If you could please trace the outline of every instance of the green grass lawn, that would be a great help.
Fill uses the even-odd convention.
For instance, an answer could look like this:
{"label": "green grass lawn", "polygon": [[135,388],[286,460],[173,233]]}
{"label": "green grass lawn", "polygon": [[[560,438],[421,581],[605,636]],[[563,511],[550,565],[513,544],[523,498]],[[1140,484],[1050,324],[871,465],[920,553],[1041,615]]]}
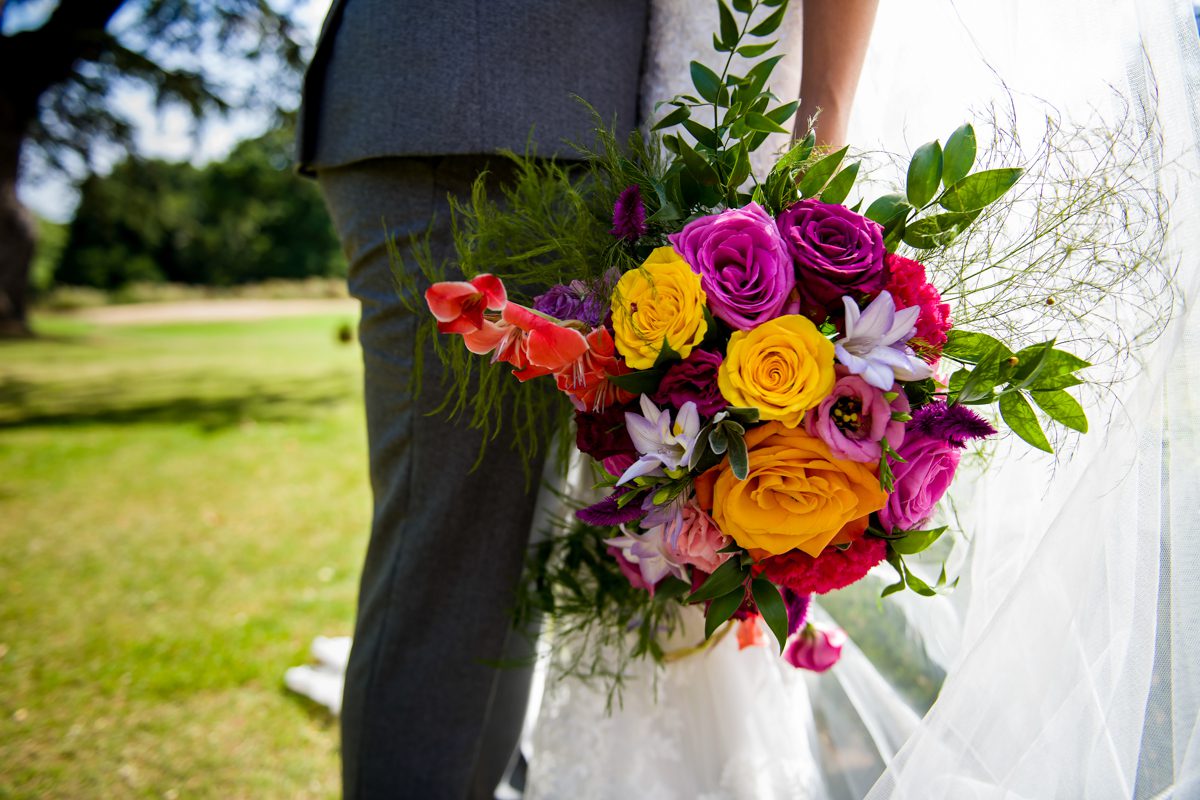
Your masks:
{"label": "green grass lawn", "polygon": [[0,343],[0,746],[0,797],[326,797],[338,794],[337,728],[324,712],[286,693],[281,682],[284,669],[307,660],[307,645],[315,634],[349,633],[369,514],[358,349],[336,340],[343,318],[315,317],[254,322],[97,329],[53,319],[41,320],[39,341]]}

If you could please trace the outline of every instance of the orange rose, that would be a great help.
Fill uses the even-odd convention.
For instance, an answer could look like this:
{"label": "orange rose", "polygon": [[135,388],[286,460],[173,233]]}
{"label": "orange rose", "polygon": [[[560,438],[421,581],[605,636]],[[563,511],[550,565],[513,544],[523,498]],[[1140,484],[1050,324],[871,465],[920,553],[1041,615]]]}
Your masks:
{"label": "orange rose", "polygon": [[824,441],[808,435],[803,428],[790,428],[776,421],[747,431],[745,439],[749,454],[749,474],[745,480],[736,479],[727,461],[697,479],[697,495],[702,505],[711,500],[712,515],[720,530],[746,549],[776,556],[796,548],[814,557],[833,541],[854,539],[863,532],[867,516],[883,507],[889,496],[880,487],[877,475],[868,465],[834,458]]}

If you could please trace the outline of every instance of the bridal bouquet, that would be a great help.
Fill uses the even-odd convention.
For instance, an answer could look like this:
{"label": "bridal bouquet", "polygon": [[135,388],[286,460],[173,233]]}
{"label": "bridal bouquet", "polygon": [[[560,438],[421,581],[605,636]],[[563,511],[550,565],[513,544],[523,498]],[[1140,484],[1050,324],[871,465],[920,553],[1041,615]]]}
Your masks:
{"label": "bridal bouquet", "polygon": [[[685,604],[704,608],[707,639],[731,619],[743,620],[739,640],[756,641],[760,617],[792,665],[824,670],[836,659],[837,637],[805,623],[810,597],[851,585],[886,560],[898,578],[882,594],[908,589],[927,596],[950,587],[944,566],[937,581],[917,576],[905,559],[931,547],[948,528],[932,523],[968,443],[1007,428],[1037,449],[1052,451],[1046,423],[1086,432],[1087,416],[1067,390],[1084,382],[1075,373],[1089,365],[1024,324],[1021,348],[954,323],[956,313],[922,261],[924,253],[958,265],[959,275],[987,266],[955,244],[1022,179],[1020,167],[978,168],[976,134],[969,124],[914,151],[902,191],[849,204],[861,165],[846,162],[848,148],[822,153],[811,133],[779,158],[766,176],[752,174],[749,154],[792,119],[798,104],[778,102],[766,85],[778,57],[768,55],[787,0],[723,2],[715,48],[728,57],[722,74],[693,61],[694,94],[672,98],[650,136],[634,135],[624,147],[601,126],[596,148],[581,148],[584,171],[514,155],[515,176],[500,205],[478,185],[473,201],[456,209],[460,280],[446,280],[446,265],[420,263],[432,285],[422,294],[439,332],[462,338],[435,342],[452,380],[445,406],[493,438],[506,414],[512,445],[531,456],[545,450],[557,422],[574,430],[574,446],[593,461],[595,492],[534,548],[518,611],[548,613],[560,636],[576,636],[580,672],[620,677],[590,653],[631,643],[625,656],[670,659],[661,642]],[[1030,304],[1001,281],[985,287],[992,309]],[[757,61],[743,76],[731,72],[733,54]]]}

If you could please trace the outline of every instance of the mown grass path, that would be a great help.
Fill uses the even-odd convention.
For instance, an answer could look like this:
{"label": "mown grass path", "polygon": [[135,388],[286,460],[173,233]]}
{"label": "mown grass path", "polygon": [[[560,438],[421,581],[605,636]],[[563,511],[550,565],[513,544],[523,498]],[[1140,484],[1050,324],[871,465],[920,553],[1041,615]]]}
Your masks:
{"label": "mown grass path", "polygon": [[74,322],[43,322],[41,340],[0,344],[0,797],[332,797],[338,795],[337,724],[282,689],[282,670],[306,660],[307,643],[318,633],[348,633],[369,516],[358,350],[336,336],[347,315],[101,329]]}

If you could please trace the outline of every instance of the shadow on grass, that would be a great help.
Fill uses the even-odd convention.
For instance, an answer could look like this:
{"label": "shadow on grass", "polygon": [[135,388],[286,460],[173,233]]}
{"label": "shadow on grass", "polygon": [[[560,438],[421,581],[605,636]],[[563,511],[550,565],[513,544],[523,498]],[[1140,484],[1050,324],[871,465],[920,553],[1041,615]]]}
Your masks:
{"label": "shadow on grass", "polygon": [[310,418],[316,412],[346,403],[357,397],[355,384],[343,374],[330,374],[316,377],[241,383],[235,378],[216,379],[212,376],[159,378],[113,379],[92,383],[34,383],[11,377],[0,378],[0,430],[27,427],[79,427],[95,425],[191,425],[209,433],[250,423],[294,422]]}

